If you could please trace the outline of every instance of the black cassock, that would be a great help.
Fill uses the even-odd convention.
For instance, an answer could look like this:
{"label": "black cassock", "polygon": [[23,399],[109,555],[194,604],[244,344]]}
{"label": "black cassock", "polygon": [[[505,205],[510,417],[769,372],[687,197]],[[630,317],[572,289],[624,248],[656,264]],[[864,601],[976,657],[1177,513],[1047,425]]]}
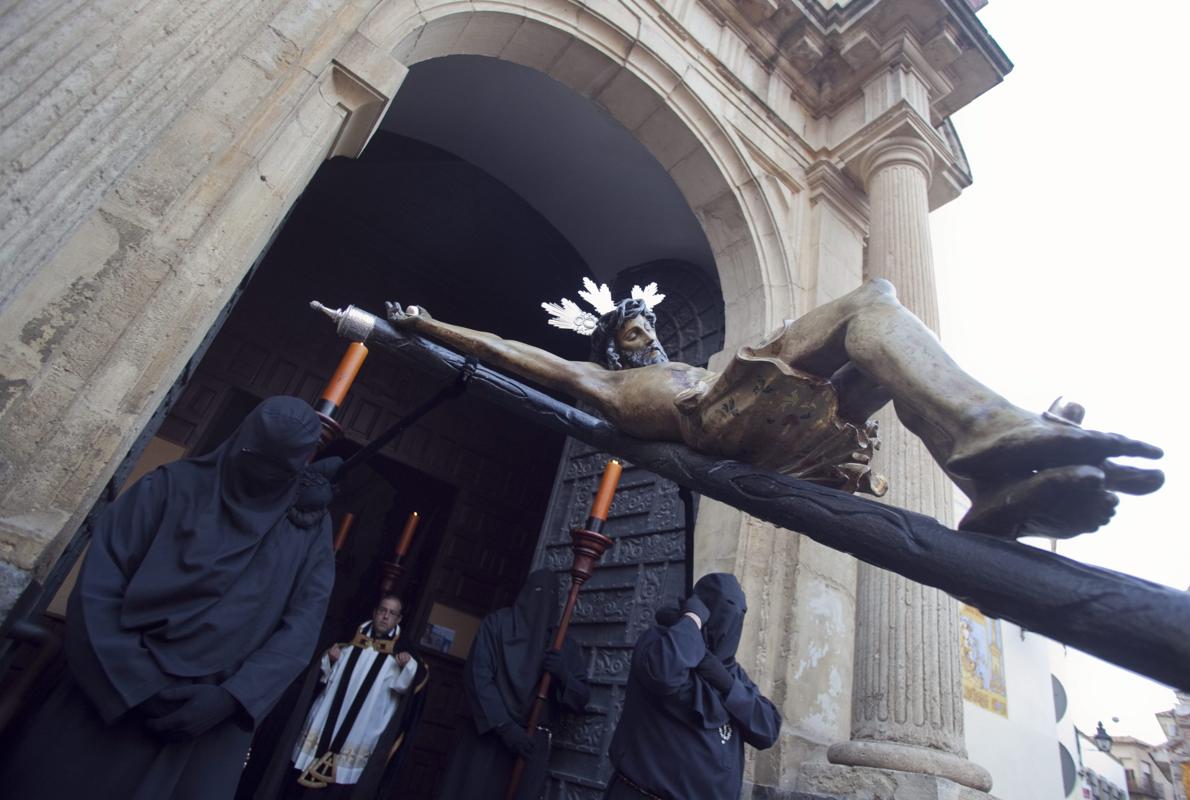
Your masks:
{"label": "black cassock", "polygon": [[[642,634],[634,648],[622,714],[611,742],[610,753],[616,772],[605,796],[609,800],[635,800],[652,795],[668,800],[737,800],[741,789],[745,743],[762,750],[772,746],[778,738],[782,718],[774,705],[764,697],[735,660],[746,608],[744,594],[734,576],[718,573],[702,577],[694,591],[712,613],[701,631],[693,620],[684,616],[671,626],[657,625]],[[725,694],[710,686],[695,669],[708,652],[721,659],[732,679],[730,688]]]}
{"label": "black cassock", "polygon": [[[69,674],[34,716],[0,771],[6,797],[72,800],[83,798],[222,800],[233,794],[254,726],[308,662],[317,640],[334,576],[328,516],[330,463],[305,467],[317,444],[320,423],[308,404],[291,397],[273,397],[260,404],[228,440],[210,454],[169,464],[141,479],[116,500],[95,522],[90,547],[68,606],[66,645]],[[196,737],[169,742],[148,731],[145,723],[182,705],[158,698],[160,691],[199,684],[216,684],[230,696],[231,715]]]}
{"label": "black cassock", "polygon": [[[513,606],[485,616],[473,642],[464,671],[463,679],[470,719],[461,727],[443,783],[439,786],[438,800],[502,800],[516,757],[505,745],[497,730],[506,724],[525,728],[541,672],[545,650],[550,646],[554,619],[558,611],[556,575],[547,569],[530,573]],[[567,637],[561,650],[564,675],[552,679],[548,707],[540,726],[547,729],[555,723],[563,707],[581,712],[590,697],[581,650]],[[549,734],[539,730],[533,756],[527,764],[516,799],[533,800],[540,796],[549,756]]]}

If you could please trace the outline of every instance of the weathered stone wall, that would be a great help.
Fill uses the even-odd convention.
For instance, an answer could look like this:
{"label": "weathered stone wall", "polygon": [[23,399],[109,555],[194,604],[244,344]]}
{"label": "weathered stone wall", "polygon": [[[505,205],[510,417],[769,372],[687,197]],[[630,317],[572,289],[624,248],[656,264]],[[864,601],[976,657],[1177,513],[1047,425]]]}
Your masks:
{"label": "weathered stone wall", "polygon": [[[726,310],[726,347],[712,366],[793,315],[858,285],[868,220],[861,164],[872,144],[890,136],[916,135],[934,155],[928,201],[943,203],[969,182],[961,152],[939,130],[948,114],[999,80],[1008,64],[964,6],[939,0],[831,4],[717,0],[552,0],[472,2],[457,0],[268,0],[263,2],[128,0],[15,3],[0,17],[0,177],[0,613],[33,576],[44,574],[314,170],[327,155],[359,153],[412,62],[457,53],[491,55],[536,68],[600,104],[652,152],[673,178],[703,226],[719,269]],[[699,516],[697,569],[728,569],[740,575],[754,607],[745,639],[748,667],[787,714],[781,745],[757,759],[752,775],[759,784],[791,786],[798,763],[849,737],[855,568],[852,560],[708,501]]]}
{"label": "weathered stone wall", "polygon": [[9,11],[3,29],[13,35],[5,44],[4,176],[0,332],[0,444],[3,515],[0,519],[0,555],[9,568],[4,609],[30,570],[45,570],[98,491],[320,160],[366,115],[378,120],[383,96],[391,96],[406,70],[354,30],[371,4],[252,3],[126,3],[25,3]]}

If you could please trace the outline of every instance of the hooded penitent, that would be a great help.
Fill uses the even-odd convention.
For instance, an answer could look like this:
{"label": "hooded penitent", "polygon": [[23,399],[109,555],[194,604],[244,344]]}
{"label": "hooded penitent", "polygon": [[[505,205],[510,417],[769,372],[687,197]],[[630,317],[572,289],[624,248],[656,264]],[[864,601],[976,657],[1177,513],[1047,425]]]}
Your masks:
{"label": "hooded penitent", "polygon": [[747,608],[745,595],[736,577],[726,573],[712,573],[701,578],[694,587],[694,592],[710,611],[710,616],[703,628],[703,635],[707,648],[727,666],[733,664],[742,633],[745,615]]}
{"label": "hooded penitent", "polygon": [[[516,756],[502,741],[500,731],[512,727],[524,729],[533,704],[535,690],[542,675],[545,651],[550,645],[559,610],[557,575],[545,569],[530,573],[511,607],[500,609],[484,618],[473,642],[462,679],[471,719],[462,727],[452,755],[451,766],[438,789],[439,800],[498,800],[503,797]],[[561,674],[554,676],[540,725],[549,728],[563,707],[577,711],[585,707],[591,692],[585,680],[585,665],[579,649],[568,636],[561,650]],[[545,779],[549,737],[540,728],[535,736],[538,746],[526,764],[517,795],[518,800],[539,797]]]}
{"label": "hooded penitent", "polygon": [[[316,445],[320,425],[309,405],[295,398],[277,397],[263,401],[228,440],[211,454],[163,466],[132,485],[95,519],[90,545],[69,603],[66,636],[69,671],[26,726],[16,746],[0,754],[0,771],[7,796],[67,800],[99,794],[131,800],[220,800],[234,795],[254,727],[312,656],[335,572],[326,508],[331,492],[327,477],[337,465],[328,460],[305,466]],[[161,737],[149,726],[192,707],[204,697],[208,714],[212,703],[229,714],[192,735]],[[193,698],[176,709],[178,690]],[[191,692],[197,684],[222,691]]]}
{"label": "hooded penitent", "polygon": [[[737,672],[735,657],[742,633],[746,609],[746,597],[738,581],[733,575],[725,573],[712,573],[703,577],[695,584],[694,593],[708,608],[710,615],[701,632],[706,650],[718,657],[731,672]],[[693,673],[687,686],[668,700],[667,705],[671,713],[689,719],[706,728],[716,728],[726,723],[729,715],[721,695],[697,673]]]}
{"label": "hooded penitent", "polygon": [[514,718],[523,722],[527,717],[533,701],[534,691],[542,673],[542,661],[549,644],[549,635],[557,614],[557,578],[550,570],[542,569],[529,574],[513,605],[495,612],[494,626],[499,634],[501,668],[496,674],[496,684],[505,708]]}
{"label": "hooded penitent", "polygon": [[[735,658],[740,641],[746,609],[746,598],[737,580],[727,573],[706,575],[695,584],[694,593],[710,613],[701,628],[690,616],[677,611],[658,615],[660,624],[643,632],[634,649],[622,714],[610,744],[610,754],[619,776],[612,783],[607,797],[617,800],[642,796],[635,785],[664,800],[726,800],[740,796],[745,743],[758,748],[771,747],[778,735],[782,718],[771,702],[762,695]],[[718,659],[724,669],[703,669]],[[726,670],[726,682],[714,676]]]}
{"label": "hooded penitent", "polygon": [[96,522],[92,545],[68,617],[68,651],[73,665],[96,660],[121,702],[98,703],[107,718],[137,704],[178,679],[225,675],[235,671],[272,633],[299,581],[321,528],[330,488],[322,465],[306,466],[317,445],[320,423],[309,405],[294,397],[273,397],[261,403],[226,442],[208,455],[167,464],[137,483]]}

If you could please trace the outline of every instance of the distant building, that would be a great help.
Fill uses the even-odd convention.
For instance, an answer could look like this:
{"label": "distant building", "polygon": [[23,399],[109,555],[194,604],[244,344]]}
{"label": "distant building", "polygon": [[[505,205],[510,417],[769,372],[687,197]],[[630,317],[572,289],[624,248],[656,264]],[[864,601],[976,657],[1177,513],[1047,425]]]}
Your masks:
{"label": "distant building", "polygon": [[1174,800],[1190,800],[1190,693],[1177,692],[1177,705],[1172,709],[1157,714],[1156,717],[1167,737],[1167,741],[1153,752],[1155,759],[1167,766]]}
{"label": "distant building", "polygon": [[1127,786],[1130,797],[1142,800],[1174,800],[1173,784],[1170,778],[1169,762],[1161,763],[1155,758],[1154,752],[1157,748],[1133,737],[1119,736],[1113,739],[1112,754],[1122,762],[1125,768]]}
{"label": "distant building", "polygon": [[1082,789],[1081,796],[1084,800],[1129,800],[1130,796],[1128,789],[1127,772],[1121,760],[1115,756],[1113,743],[1113,752],[1105,752],[1099,749],[1092,737],[1076,728],[1078,771]]}
{"label": "distant building", "polygon": [[973,607],[960,607],[960,659],[963,680],[965,732],[969,757],[992,773],[994,795],[1001,800],[1043,800],[1078,797],[1074,728],[1067,714],[1065,691],[1059,680],[1051,675],[1050,640],[1028,632],[1011,623],[986,617]]}

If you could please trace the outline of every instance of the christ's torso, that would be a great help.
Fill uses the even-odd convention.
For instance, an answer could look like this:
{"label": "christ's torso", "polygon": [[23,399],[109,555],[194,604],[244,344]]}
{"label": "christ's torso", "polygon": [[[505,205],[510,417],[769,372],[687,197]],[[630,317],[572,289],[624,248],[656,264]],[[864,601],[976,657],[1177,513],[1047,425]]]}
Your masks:
{"label": "christ's torso", "polygon": [[718,375],[708,370],[679,362],[669,362],[612,372],[608,395],[601,404],[605,414],[612,423],[625,432],[637,437],[657,440],[682,441],[680,411],[676,403],[683,394],[704,392]]}

